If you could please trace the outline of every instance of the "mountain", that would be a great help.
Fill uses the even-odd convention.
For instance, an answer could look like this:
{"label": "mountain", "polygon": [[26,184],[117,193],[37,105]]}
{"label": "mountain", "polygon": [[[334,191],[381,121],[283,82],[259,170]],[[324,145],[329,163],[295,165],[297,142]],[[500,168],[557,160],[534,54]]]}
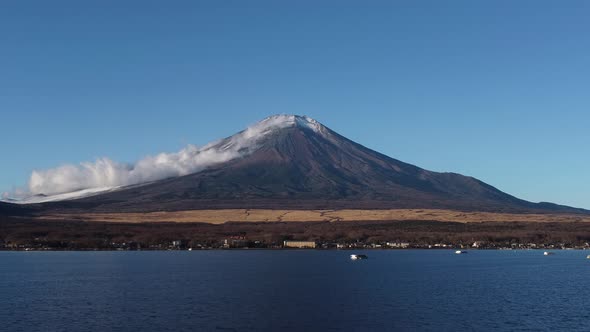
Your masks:
{"label": "mountain", "polygon": [[469,211],[526,212],[554,212],[585,213],[589,211],[547,203],[533,203],[516,198],[474,178],[453,173],[432,172],[378,153],[342,136],[309,117],[277,114],[237,134],[205,147],[200,153],[222,155],[219,162],[209,164],[201,170],[188,174],[110,191],[79,199],[40,204],[37,208],[54,211],[138,212],[228,208],[317,209],[361,209],[432,208]]}

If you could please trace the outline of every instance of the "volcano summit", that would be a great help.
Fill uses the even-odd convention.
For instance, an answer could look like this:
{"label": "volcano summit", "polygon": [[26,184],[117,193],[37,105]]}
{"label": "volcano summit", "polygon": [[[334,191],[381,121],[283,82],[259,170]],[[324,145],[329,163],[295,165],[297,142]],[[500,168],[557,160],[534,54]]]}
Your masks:
{"label": "volcano summit", "polygon": [[[43,203],[37,207],[54,211],[114,212],[141,212],[216,209],[418,209],[446,209],[450,210],[528,213],[560,212],[575,213],[583,210],[547,203],[534,203],[516,198],[474,178],[454,173],[441,173],[426,170],[389,157],[367,148],[344,137],[309,117],[293,115],[276,115],[267,118],[241,132],[201,148],[189,147],[176,154],[166,154],[123,167],[121,173],[113,177],[118,181],[110,181],[104,191],[93,191],[92,187],[73,187],[80,192],[91,193],[86,197],[72,199],[76,194],[58,193],[67,200]],[[45,188],[53,179],[40,177],[36,179],[38,188]],[[159,169],[155,175],[144,171],[151,167]],[[51,196],[43,195],[43,200],[51,200]]]}

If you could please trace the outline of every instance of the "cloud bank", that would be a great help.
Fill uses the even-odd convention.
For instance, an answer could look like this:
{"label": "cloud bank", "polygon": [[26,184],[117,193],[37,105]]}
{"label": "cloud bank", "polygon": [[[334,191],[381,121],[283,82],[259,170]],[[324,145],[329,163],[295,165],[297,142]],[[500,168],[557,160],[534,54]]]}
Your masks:
{"label": "cloud bank", "polygon": [[28,194],[18,194],[22,200],[26,196],[45,195],[50,196],[79,191],[98,189],[105,189],[138,184],[195,173],[215,164],[222,163],[248,154],[256,150],[259,140],[275,129],[298,125],[305,125],[315,130],[321,125],[311,118],[288,115],[277,115],[265,119],[260,122],[233,136],[201,147],[190,145],[175,153],[163,153],[153,156],[148,156],[132,164],[116,162],[108,158],[100,158],[92,162],[85,162],[75,165],[70,164],[50,169],[33,171],[28,182]]}
{"label": "cloud bank", "polygon": [[143,183],[172,177],[185,175],[197,172],[213,164],[230,160],[239,156],[240,152],[233,149],[229,149],[222,151],[215,149],[200,149],[192,145],[190,145],[176,153],[162,153],[155,156],[148,156],[133,164],[120,163],[107,158],[100,158],[93,162],[84,162],[77,165],[64,165],[53,169],[33,171],[28,184],[28,188],[31,195],[53,195],[92,188],[103,188],[124,186]]}

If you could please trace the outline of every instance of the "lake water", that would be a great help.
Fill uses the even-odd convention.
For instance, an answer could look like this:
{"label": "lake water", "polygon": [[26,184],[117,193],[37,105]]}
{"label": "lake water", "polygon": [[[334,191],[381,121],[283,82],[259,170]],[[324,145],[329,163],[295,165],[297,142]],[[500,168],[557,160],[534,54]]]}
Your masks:
{"label": "lake water", "polygon": [[532,331],[545,330],[590,331],[590,260],[586,259],[587,251],[557,251],[555,256],[543,256],[542,251],[473,251],[463,256],[444,250],[353,251],[368,254],[369,260],[350,261],[350,251],[292,251],[238,250],[231,251],[109,252],[0,252],[0,331],[341,331],[450,331],[463,330]]}

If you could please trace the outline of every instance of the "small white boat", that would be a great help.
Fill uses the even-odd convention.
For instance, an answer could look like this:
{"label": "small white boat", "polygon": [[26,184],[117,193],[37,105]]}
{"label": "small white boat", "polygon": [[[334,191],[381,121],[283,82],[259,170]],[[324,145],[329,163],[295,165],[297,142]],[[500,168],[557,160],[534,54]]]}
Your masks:
{"label": "small white boat", "polygon": [[554,254],[553,252],[548,252],[546,251],[542,254],[545,256],[555,255]]}
{"label": "small white boat", "polygon": [[458,250],[454,252],[456,253],[454,254],[467,254],[467,251]]}
{"label": "small white boat", "polygon": [[350,257],[351,260],[357,260],[366,259],[369,258],[365,255],[359,254],[351,254]]}

